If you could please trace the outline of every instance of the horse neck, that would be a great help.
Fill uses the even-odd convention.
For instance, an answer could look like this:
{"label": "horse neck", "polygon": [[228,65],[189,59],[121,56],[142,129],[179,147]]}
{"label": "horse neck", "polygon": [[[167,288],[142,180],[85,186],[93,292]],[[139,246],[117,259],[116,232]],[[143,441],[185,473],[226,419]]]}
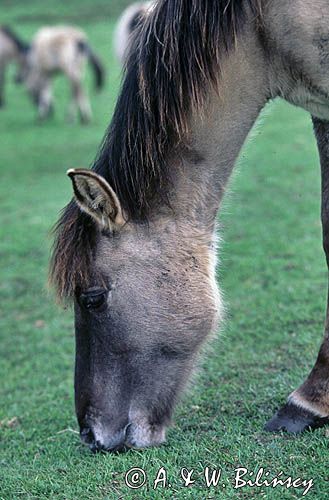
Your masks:
{"label": "horse neck", "polygon": [[270,86],[269,79],[269,72],[263,50],[256,34],[251,29],[240,38],[235,49],[226,59],[223,65],[219,88],[219,92],[210,91],[208,100],[203,110],[199,113],[195,113],[191,121],[191,131],[188,148],[182,153],[182,159],[172,159],[173,183],[174,188],[170,196],[170,205],[175,215],[176,221],[181,221],[185,226],[188,220],[191,226],[213,233],[215,223],[215,219],[232,170],[243,144],[260,111],[268,99]]}

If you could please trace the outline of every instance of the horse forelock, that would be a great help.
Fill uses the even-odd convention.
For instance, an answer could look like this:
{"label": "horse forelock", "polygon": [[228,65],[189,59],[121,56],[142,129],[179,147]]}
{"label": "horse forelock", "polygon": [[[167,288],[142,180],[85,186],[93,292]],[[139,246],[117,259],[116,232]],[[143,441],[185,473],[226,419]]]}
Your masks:
{"label": "horse forelock", "polygon": [[[116,192],[124,210],[128,217],[135,222],[147,220],[152,206],[159,200],[166,202],[168,189],[172,180],[167,158],[180,148],[188,137],[190,113],[203,107],[210,85],[218,89],[223,56],[233,49],[237,37],[242,31],[249,14],[260,15],[260,0],[160,0],[136,31],[127,63],[123,83],[112,120],[92,169],[107,180]],[[50,275],[60,297],[72,297],[77,286],[88,279],[92,258],[93,234],[92,223],[72,202],[65,210],[55,229],[55,241],[51,265]]]}

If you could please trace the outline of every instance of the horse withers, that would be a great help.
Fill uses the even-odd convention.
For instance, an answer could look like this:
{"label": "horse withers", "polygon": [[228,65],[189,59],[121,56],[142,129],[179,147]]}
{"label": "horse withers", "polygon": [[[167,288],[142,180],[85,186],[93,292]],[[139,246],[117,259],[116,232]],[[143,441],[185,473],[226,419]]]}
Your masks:
{"label": "horse withers", "polygon": [[100,89],[104,82],[104,69],[99,59],[91,48],[86,35],[82,30],[69,26],[51,26],[41,28],[34,36],[28,53],[27,70],[24,78],[26,86],[38,109],[38,118],[42,120],[48,117],[53,112],[52,78],[59,73],[64,74],[70,83],[72,95],[68,118],[73,121],[78,110],[82,124],[90,121],[92,114],[90,103],[82,84],[86,62],[89,61],[94,71],[96,88]]}
{"label": "horse withers", "polygon": [[[176,402],[190,375],[201,347],[222,319],[221,301],[215,278],[216,248],[216,217],[237,156],[260,111],[269,100],[279,96],[309,111],[313,116],[321,160],[323,196],[322,213],[324,248],[329,261],[329,8],[327,0],[271,0],[203,0],[160,0],[142,25],[132,49],[113,119],[92,170],[70,170],[69,175],[73,184],[75,198],[65,209],[57,225],[51,270],[51,277],[60,298],[74,302],[76,338],[75,401],[82,440],[94,451],[158,445],[163,442]],[[295,433],[322,426],[329,421],[329,328],[327,320],[325,337],[315,367],[304,383],[289,396],[287,404],[266,424],[269,431],[284,430]]]}
{"label": "horse withers", "polygon": [[4,90],[6,67],[13,62],[17,65],[17,74],[15,79],[18,84],[21,80],[21,75],[25,68],[27,54],[29,50],[29,44],[24,41],[8,26],[1,26],[0,29],[0,106],[4,106]]}

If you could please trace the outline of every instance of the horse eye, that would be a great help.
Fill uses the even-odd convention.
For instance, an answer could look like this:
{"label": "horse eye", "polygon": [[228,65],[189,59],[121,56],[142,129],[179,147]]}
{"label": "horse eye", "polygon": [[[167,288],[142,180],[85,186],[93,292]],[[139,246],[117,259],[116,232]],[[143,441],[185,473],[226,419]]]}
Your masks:
{"label": "horse eye", "polygon": [[80,306],[88,310],[95,310],[100,308],[106,301],[107,294],[107,290],[101,289],[95,289],[89,291],[80,293],[78,300]]}

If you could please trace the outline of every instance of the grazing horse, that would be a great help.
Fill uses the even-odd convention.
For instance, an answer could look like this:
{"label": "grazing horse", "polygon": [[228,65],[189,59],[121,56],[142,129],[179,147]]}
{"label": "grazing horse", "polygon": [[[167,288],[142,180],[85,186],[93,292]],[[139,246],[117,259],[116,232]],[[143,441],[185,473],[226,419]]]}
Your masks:
{"label": "grazing horse", "polygon": [[[322,212],[324,247],[329,265],[329,106],[329,8],[327,0],[230,0],[159,0],[137,34],[112,121],[92,170],[69,170],[76,198],[65,209],[57,225],[51,272],[51,277],[60,298],[74,301],[76,338],[75,401],[82,440],[93,450],[117,450],[126,446],[141,448],[162,443],[176,402],[194,366],[200,348],[222,318],[221,302],[215,279],[216,249],[216,218],[235,160],[260,111],[269,100],[280,96],[312,113],[322,166]],[[287,404],[266,424],[269,431],[285,430],[294,433],[329,423],[329,321],[316,365],[304,383],[289,396]]]}
{"label": "grazing horse", "polygon": [[[29,49],[29,45],[19,38],[10,28],[6,26],[2,26],[0,29],[0,106],[3,106],[4,102],[4,93],[5,73],[7,65],[12,62],[15,62],[17,65],[20,73],[25,63],[27,53]],[[18,82],[18,77],[16,79]]]}
{"label": "grazing horse", "polygon": [[78,110],[81,122],[86,123],[91,119],[91,107],[87,96],[83,89],[82,82],[86,61],[90,62],[95,74],[96,89],[100,89],[103,85],[104,79],[104,71],[99,59],[91,49],[85,33],[79,29],[69,26],[54,26],[41,28],[34,36],[28,56],[28,68],[24,78],[28,90],[38,108],[38,118],[42,120],[50,115],[53,110],[53,100],[51,84],[53,77],[59,73],[63,73],[69,80],[72,92],[72,100],[69,112],[69,118],[73,120]]}
{"label": "grazing horse", "polygon": [[150,1],[148,2],[141,2],[135,3],[126,8],[120,17],[114,34],[114,45],[117,58],[123,66],[126,61],[128,56],[128,54],[130,45],[134,31],[143,20],[151,11],[154,5],[154,1]]}

